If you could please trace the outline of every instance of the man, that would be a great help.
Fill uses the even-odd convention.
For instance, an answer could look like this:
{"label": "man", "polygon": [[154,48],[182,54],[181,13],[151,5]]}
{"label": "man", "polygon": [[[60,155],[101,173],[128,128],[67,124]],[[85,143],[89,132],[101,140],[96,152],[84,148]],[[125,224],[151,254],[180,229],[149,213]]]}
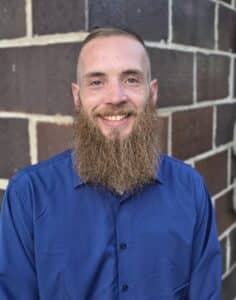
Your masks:
{"label": "man", "polygon": [[158,87],[156,79],[151,80],[150,60],[142,40],[134,34],[117,28],[101,28],[92,32],[83,43],[79,56],[77,68],[77,83],[71,85],[76,111],[74,126],[74,148],[46,161],[24,169],[12,178],[6,191],[1,212],[0,235],[0,300],[31,300],[35,299],[48,300],[114,300],[118,299],[137,300],[181,299],[196,300],[213,300],[220,299],[221,260],[213,210],[208,192],[200,175],[190,167],[175,159],[162,154],[159,146],[157,120],[155,109]]}

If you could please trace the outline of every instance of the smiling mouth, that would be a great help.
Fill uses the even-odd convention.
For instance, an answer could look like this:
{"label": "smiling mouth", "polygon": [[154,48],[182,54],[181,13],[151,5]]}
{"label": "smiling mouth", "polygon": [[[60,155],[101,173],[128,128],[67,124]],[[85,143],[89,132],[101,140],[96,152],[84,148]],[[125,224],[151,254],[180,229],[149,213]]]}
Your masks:
{"label": "smiling mouth", "polygon": [[109,121],[118,121],[126,119],[129,115],[125,114],[126,115],[113,115],[103,116],[102,118]]}

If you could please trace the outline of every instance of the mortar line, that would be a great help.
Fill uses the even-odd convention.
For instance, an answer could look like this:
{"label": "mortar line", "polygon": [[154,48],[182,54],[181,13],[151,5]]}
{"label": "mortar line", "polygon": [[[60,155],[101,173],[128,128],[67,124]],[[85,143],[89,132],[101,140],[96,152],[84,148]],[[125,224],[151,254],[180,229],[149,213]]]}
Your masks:
{"label": "mortar line", "polygon": [[4,190],[5,190],[8,184],[8,181],[10,180],[6,179],[0,179],[0,188]]}
{"label": "mortar line", "polygon": [[212,149],[203,153],[202,153],[188,159],[193,159],[195,163],[199,161],[199,160],[203,160],[204,159],[209,158],[214,155],[218,154],[225,151],[230,147],[232,147],[233,143],[234,142],[229,142],[229,143],[222,145],[218,146],[216,149]]}
{"label": "mortar line", "polygon": [[193,102],[196,106],[197,102],[197,53],[194,53],[193,58]]}
{"label": "mortar line", "polygon": [[212,148],[215,149],[216,149],[216,144],[217,128],[217,105],[214,104],[213,107],[213,129],[212,144]]}
{"label": "mortar line", "polygon": [[236,228],[236,223],[234,223],[229,227],[219,236],[219,240],[221,240],[226,237],[230,235],[229,234]]}
{"label": "mortar line", "polygon": [[85,30],[88,31],[89,29],[89,7],[88,0],[84,0],[85,8]]}
{"label": "mortar line", "polygon": [[163,108],[159,108],[159,112],[163,113],[183,111],[196,109],[201,108],[212,107],[215,103],[215,105],[234,104],[236,103],[236,102],[234,99],[226,98],[225,99],[213,100],[208,100],[200,102],[194,103],[195,104],[186,105],[172,106]]}
{"label": "mortar line", "polygon": [[227,183],[229,187],[231,184],[231,156],[232,148],[230,148],[228,149],[228,153],[227,168]]}
{"label": "mortar line", "polygon": [[222,277],[222,281],[223,280],[233,272],[236,267],[236,262],[230,267],[229,271],[224,273]]}
{"label": "mortar line", "polygon": [[217,1],[215,4],[215,12],[214,27],[214,49],[217,50],[219,49],[218,44],[219,34],[218,30],[219,24],[219,4]]}
{"label": "mortar line", "polygon": [[172,118],[172,114],[170,114],[168,122],[168,146],[167,144],[168,151],[168,155],[172,155],[172,123],[173,119]]}
{"label": "mortar line", "polygon": [[32,9],[32,0],[25,0],[25,4],[26,20],[26,34],[28,38],[32,37],[33,33],[33,26]]}
{"label": "mortar line", "polygon": [[45,122],[59,124],[70,124],[73,122],[73,118],[72,116],[64,115],[66,116],[60,115],[45,115],[26,113],[14,112],[10,112],[0,111],[0,118],[15,118],[32,120],[40,122]]}
{"label": "mortar line", "polygon": [[235,58],[231,57],[230,60],[230,69],[228,82],[229,86],[229,97],[232,98],[234,97],[234,85],[235,69]]}
{"label": "mortar line", "polygon": [[234,186],[232,183],[231,185],[230,185],[220,192],[213,196],[212,197],[212,198],[214,201],[218,199],[226,194],[232,190],[233,190]]}
{"label": "mortar line", "polygon": [[[81,32],[60,33],[44,35],[35,35],[32,37],[23,37],[12,39],[4,39],[0,40],[0,48],[13,47],[35,46],[39,46],[55,44],[75,43],[82,42],[88,34],[87,32],[83,32],[79,31]],[[148,47],[155,48],[163,49],[180,51],[189,53],[198,52],[206,54],[224,55],[225,56],[236,57],[236,53],[227,52],[227,51],[204,48],[201,48],[196,46],[182,45],[183,44],[169,43],[169,44],[162,41],[161,42],[149,41],[146,40],[145,43]]]}
{"label": "mortar line", "polygon": [[169,0],[168,5],[168,43],[172,43],[173,37],[173,16],[172,12],[173,6],[172,0]]}
{"label": "mortar line", "polygon": [[230,270],[231,254],[231,245],[229,235],[228,235],[226,239],[226,272]]}
{"label": "mortar line", "polygon": [[37,163],[38,159],[38,153],[37,148],[38,150],[37,135],[37,122],[34,120],[29,120],[28,129],[29,140],[29,144],[30,154],[31,164],[33,164]]}

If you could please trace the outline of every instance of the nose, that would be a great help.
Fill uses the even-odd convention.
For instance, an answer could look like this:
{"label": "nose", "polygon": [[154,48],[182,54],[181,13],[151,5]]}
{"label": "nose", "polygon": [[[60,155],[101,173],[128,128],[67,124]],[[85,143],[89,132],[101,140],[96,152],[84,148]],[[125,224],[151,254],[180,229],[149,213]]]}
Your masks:
{"label": "nose", "polygon": [[127,101],[127,97],[124,86],[121,84],[123,83],[117,80],[113,80],[115,81],[110,82],[108,89],[107,99],[107,103],[114,104],[118,104],[122,102],[126,102]]}

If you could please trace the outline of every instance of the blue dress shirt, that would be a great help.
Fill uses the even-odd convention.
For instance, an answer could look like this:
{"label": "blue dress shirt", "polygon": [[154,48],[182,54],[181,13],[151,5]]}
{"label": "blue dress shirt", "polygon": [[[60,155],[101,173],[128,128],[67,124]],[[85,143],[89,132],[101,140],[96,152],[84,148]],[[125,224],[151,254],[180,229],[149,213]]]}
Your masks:
{"label": "blue dress shirt", "polygon": [[46,161],[24,169],[16,174],[10,181],[4,196],[0,221],[0,300],[170,300],[220,300],[221,264],[221,257],[215,222],[215,217],[208,192],[200,175],[189,166],[175,159],[162,155],[155,181],[132,194],[116,195],[99,186],[94,187],[81,181],[73,165],[72,152],[69,150]]}

